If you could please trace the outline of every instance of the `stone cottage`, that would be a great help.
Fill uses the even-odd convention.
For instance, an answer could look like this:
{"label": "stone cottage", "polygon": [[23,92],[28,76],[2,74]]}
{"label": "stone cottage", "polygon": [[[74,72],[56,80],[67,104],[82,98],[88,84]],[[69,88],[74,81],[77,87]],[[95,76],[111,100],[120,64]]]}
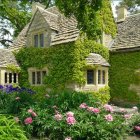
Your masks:
{"label": "stone cottage", "polygon": [[[18,51],[20,48],[25,47],[39,47],[43,48],[47,46],[48,47],[52,47],[55,45],[66,43],[73,42],[77,40],[79,36],[79,31],[77,28],[77,22],[74,17],[67,18],[62,14],[59,11],[56,7],[52,7],[47,9],[42,5],[38,3],[33,4],[32,12],[33,16],[32,17],[30,23],[25,26],[25,27],[18,36],[17,38],[9,49],[11,51]],[[99,66],[93,69],[87,69],[85,75],[86,80],[86,84],[81,87],[77,86],[76,84],[71,86],[70,87],[75,90],[92,91],[97,90],[108,85],[108,69],[110,65],[109,64],[101,55],[93,53],[90,53],[88,57],[86,59],[87,64],[90,65],[95,65]],[[43,81],[43,75],[44,75],[49,72],[48,68],[38,69],[34,67],[32,67],[28,69],[28,76],[30,84],[30,85],[37,86],[43,84],[42,79]],[[103,34],[103,44],[109,47],[111,44],[112,39],[110,35],[107,35]],[[6,84],[5,82],[1,82],[1,85],[2,84]],[[1,75],[4,77],[4,73]],[[1,81],[4,79],[2,77]],[[5,73],[7,73],[6,69]],[[16,66],[18,66],[17,63]]]}
{"label": "stone cottage", "polygon": [[[52,7],[47,9],[42,5],[38,3],[33,4],[32,12],[33,16],[32,17],[30,23],[25,26],[25,27],[18,36],[12,45],[9,49],[11,51],[18,51],[20,48],[25,47],[42,47],[42,48],[47,46],[49,47],[53,47],[54,45],[66,43],[73,42],[77,40],[79,36],[79,29],[77,29],[77,22],[74,17],[67,18],[62,14],[59,11],[56,7]],[[88,57],[86,59],[87,64],[90,65],[95,65],[99,66],[93,69],[87,69],[85,75],[86,80],[86,84],[81,87],[75,84],[73,85],[74,84],[67,86],[75,90],[82,90],[86,91],[93,90],[97,90],[108,85],[108,72],[109,64],[101,55],[93,53],[90,53]],[[43,75],[47,74],[49,70],[47,69],[49,68],[38,69],[34,67],[32,67],[28,69],[28,76],[30,84],[30,85],[37,86],[42,85]],[[112,39],[110,35],[107,35],[103,34],[103,44],[107,46],[110,46]],[[4,82],[1,84],[5,84]]]}
{"label": "stone cottage", "polygon": [[110,72],[110,84],[111,90],[112,100],[117,101],[123,101],[125,100],[129,102],[130,101],[137,102],[139,101],[140,91],[140,13],[128,16],[127,7],[120,7],[118,10],[117,25],[118,29],[118,33],[110,50],[110,61],[111,65]]}

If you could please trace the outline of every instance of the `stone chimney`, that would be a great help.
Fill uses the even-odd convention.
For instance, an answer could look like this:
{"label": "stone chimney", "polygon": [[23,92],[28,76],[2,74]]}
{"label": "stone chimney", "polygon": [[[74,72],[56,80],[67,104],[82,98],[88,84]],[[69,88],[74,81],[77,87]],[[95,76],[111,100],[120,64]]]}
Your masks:
{"label": "stone chimney", "polygon": [[124,21],[127,16],[128,13],[127,8],[129,7],[125,6],[118,6],[120,7],[116,7],[117,11],[117,21]]}
{"label": "stone chimney", "polygon": [[46,9],[44,8],[46,7],[38,2],[33,2],[32,5],[32,15],[34,15],[38,7],[43,8],[41,9]]}

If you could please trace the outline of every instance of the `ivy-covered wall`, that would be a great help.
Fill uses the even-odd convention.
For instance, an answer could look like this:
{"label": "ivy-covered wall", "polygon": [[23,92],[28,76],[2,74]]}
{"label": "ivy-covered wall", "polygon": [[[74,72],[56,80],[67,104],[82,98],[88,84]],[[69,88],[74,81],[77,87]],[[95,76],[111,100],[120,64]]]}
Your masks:
{"label": "ivy-covered wall", "polygon": [[20,85],[25,86],[29,86],[28,76],[28,72],[27,71],[29,67],[43,68],[46,67],[49,69],[49,74],[44,80],[47,87],[49,87],[53,89],[57,89],[57,88],[61,89],[65,88],[66,84],[72,83],[76,83],[81,84],[85,83],[84,69],[86,65],[85,60],[86,56],[87,57],[90,52],[93,52],[97,53],[101,55],[107,60],[109,59],[109,53],[107,48],[102,45],[95,42],[96,41],[88,40],[78,40],[75,42],[69,43],[50,47],[48,48],[41,48],[27,47],[22,49],[17,53],[15,54],[16,58],[20,65],[21,69],[20,77],[19,81]]}
{"label": "ivy-covered wall", "polygon": [[111,95],[111,100],[117,102],[121,102],[126,101],[124,102],[138,103],[140,100],[140,79],[140,51],[136,52],[130,52],[120,53],[122,52],[115,53],[111,53],[110,56],[110,64],[111,66],[109,72],[110,77],[109,82],[110,89]]}

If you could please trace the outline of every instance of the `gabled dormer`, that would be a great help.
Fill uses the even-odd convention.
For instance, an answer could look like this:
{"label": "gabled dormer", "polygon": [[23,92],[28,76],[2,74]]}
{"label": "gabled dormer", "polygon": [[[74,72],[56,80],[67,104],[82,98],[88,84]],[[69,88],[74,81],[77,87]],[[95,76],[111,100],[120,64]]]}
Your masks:
{"label": "gabled dormer", "polygon": [[31,20],[30,24],[28,28],[27,35],[26,33],[27,39],[26,46],[39,47],[46,47],[50,46],[52,37],[53,37],[53,35],[57,34],[58,30],[58,17],[57,15],[50,12],[46,10],[41,7],[36,7],[36,10]]}

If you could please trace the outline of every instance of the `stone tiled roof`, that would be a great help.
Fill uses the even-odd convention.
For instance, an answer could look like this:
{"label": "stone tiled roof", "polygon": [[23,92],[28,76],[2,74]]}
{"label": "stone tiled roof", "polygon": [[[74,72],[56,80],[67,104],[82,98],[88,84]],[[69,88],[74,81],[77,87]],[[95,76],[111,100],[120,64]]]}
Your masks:
{"label": "stone tiled roof", "polygon": [[95,53],[90,53],[88,57],[86,59],[87,64],[90,65],[99,65],[106,66],[110,66],[108,62],[100,55]]}
{"label": "stone tiled roof", "polygon": [[16,60],[13,54],[10,50],[6,49],[0,49],[0,67],[7,67],[7,65],[13,65],[18,67],[17,61]]}
{"label": "stone tiled roof", "polygon": [[[49,25],[51,29],[55,30],[57,33],[51,40],[51,44],[49,45],[53,45],[65,43],[74,41],[78,38],[79,34],[79,30],[77,28],[77,22],[74,17],[67,18],[61,13],[60,12],[54,5],[53,7],[46,9],[40,8],[38,6],[38,9],[46,21]],[[10,50],[17,50],[26,45],[26,34],[28,30],[29,26],[30,28],[30,22],[29,24],[25,26],[25,27],[18,36],[15,40],[11,47],[10,46]]]}
{"label": "stone tiled roof", "polygon": [[51,29],[55,30],[59,30],[58,17],[59,16],[53,13],[43,9],[44,8],[38,8],[38,9],[46,21],[49,25]]}
{"label": "stone tiled roof", "polygon": [[29,25],[28,23],[20,33],[16,39],[15,39],[13,43],[9,48],[9,50],[13,51],[18,50],[23,47],[25,47],[26,43],[26,33],[28,29]]}
{"label": "stone tiled roof", "polygon": [[117,23],[118,29],[118,33],[111,48],[112,51],[118,50],[122,50],[131,49],[137,48],[139,47],[140,49],[140,14],[137,14],[133,15],[128,17],[127,16],[125,20],[119,23]]}

